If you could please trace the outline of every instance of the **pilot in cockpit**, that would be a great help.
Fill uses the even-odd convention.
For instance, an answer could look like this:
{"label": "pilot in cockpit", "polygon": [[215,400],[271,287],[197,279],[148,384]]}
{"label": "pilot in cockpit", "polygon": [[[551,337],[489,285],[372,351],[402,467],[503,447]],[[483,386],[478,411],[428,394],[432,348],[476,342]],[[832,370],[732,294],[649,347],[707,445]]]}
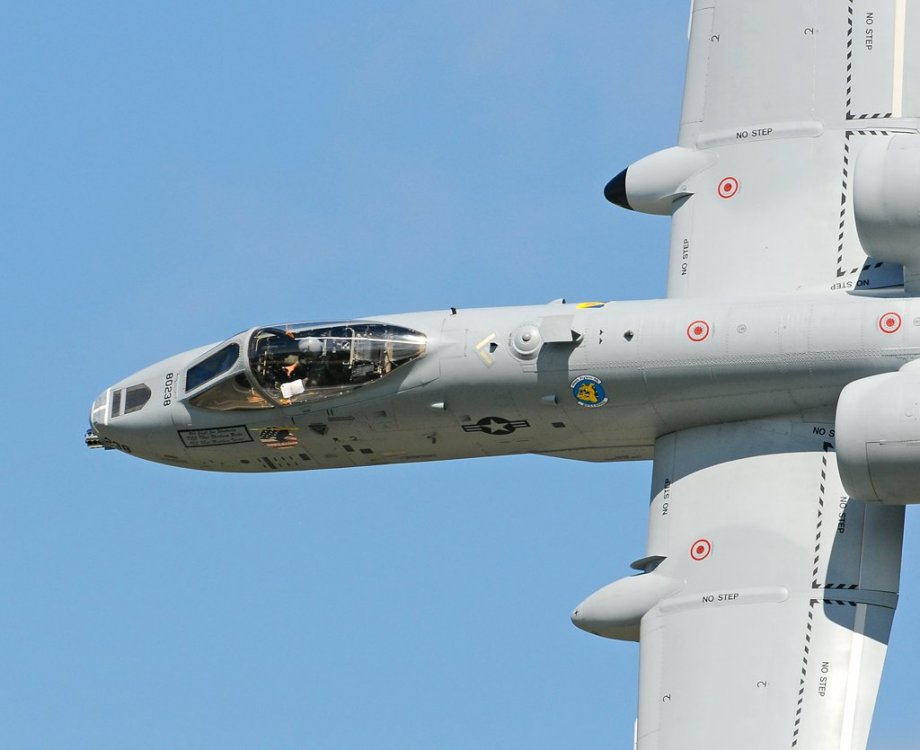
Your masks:
{"label": "pilot in cockpit", "polygon": [[281,369],[285,376],[284,380],[288,381],[303,380],[308,384],[313,386],[325,384],[327,365],[321,361],[323,350],[323,342],[316,337],[307,337],[297,341],[298,354],[288,354],[283,360]]}
{"label": "pilot in cockpit", "polygon": [[308,368],[299,355],[289,354],[283,361],[281,369],[286,374],[286,380],[290,380],[299,379],[305,377]]}

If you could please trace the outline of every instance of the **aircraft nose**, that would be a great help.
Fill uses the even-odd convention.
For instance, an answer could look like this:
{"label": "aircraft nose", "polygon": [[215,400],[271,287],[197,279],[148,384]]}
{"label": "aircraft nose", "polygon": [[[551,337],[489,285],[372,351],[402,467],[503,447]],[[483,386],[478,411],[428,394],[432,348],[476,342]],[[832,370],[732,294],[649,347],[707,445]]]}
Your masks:
{"label": "aircraft nose", "polygon": [[87,447],[94,448],[108,448],[104,434],[106,420],[108,409],[108,402],[110,389],[105,389],[93,402],[90,409],[89,418],[90,428],[86,431],[85,440]]}
{"label": "aircraft nose", "polygon": [[104,426],[105,420],[105,415],[107,407],[109,390],[105,389],[93,402],[90,410],[89,421],[92,429],[97,430],[97,427]]}
{"label": "aircraft nose", "polygon": [[90,428],[85,437],[86,445],[93,448],[124,448],[124,436],[135,432],[147,420],[139,419],[137,413],[142,411],[152,396],[151,390],[145,383],[136,383],[124,386],[120,384],[107,389],[94,400],[89,414]]}

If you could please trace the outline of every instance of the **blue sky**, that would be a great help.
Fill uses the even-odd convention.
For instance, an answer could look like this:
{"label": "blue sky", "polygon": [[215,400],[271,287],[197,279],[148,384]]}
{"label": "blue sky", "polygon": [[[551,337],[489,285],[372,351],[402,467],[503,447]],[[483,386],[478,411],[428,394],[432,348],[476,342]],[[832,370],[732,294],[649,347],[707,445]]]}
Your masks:
{"label": "blue sky", "polygon": [[[340,748],[632,746],[637,648],[584,635],[569,623],[569,609],[643,555],[650,464],[600,466],[533,457],[280,475],[228,476],[181,471],[82,446],[89,403],[109,383],[170,354],[221,339],[251,325],[288,320],[341,319],[402,311],[663,295],[668,221],[617,210],[601,197],[604,183],[630,161],[675,143],[686,47],[687,3],[587,1],[570,8],[554,2],[226,3],[10,3],[0,8],[0,230],[5,268],[0,280],[7,334],[3,357],[11,416],[4,431],[0,542],[0,746],[23,748]],[[886,750],[916,747],[916,562],[910,512],[904,590],[871,746]]]}

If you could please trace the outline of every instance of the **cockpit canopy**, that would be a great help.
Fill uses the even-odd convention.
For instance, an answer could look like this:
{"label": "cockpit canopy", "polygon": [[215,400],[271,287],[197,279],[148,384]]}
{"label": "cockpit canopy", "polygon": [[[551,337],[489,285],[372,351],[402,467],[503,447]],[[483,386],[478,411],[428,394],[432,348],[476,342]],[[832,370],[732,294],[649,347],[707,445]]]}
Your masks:
{"label": "cockpit canopy", "polygon": [[252,334],[249,345],[249,365],[256,383],[272,399],[284,405],[316,401],[341,395],[386,376],[398,367],[424,355],[426,348],[426,337],[417,331],[394,325],[369,322],[322,324],[298,324],[258,329]]}

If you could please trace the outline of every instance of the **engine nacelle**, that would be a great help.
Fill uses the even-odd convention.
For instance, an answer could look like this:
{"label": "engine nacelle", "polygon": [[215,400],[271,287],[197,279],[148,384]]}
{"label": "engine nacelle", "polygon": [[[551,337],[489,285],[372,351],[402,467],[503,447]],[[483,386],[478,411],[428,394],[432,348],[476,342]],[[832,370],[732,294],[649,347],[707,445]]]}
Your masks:
{"label": "engine nacelle", "polygon": [[693,175],[705,169],[715,162],[716,157],[713,153],[680,147],[672,147],[644,157],[621,172],[608,183],[604,191],[605,197],[614,204],[632,210],[648,214],[671,215],[676,210],[675,201],[692,194],[684,183]]}
{"label": "engine nacelle", "polygon": [[854,177],[854,216],[860,241],[866,253],[875,259],[903,265],[909,273],[920,274],[920,136],[903,134],[868,139],[857,159]]}
{"label": "engine nacelle", "polygon": [[874,376],[853,382],[844,388],[839,398],[836,419],[836,446],[838,467],[843,486],[849,494],[859,500],[896,505],[920,503],[920,370],[907,366],[899,372]]}

